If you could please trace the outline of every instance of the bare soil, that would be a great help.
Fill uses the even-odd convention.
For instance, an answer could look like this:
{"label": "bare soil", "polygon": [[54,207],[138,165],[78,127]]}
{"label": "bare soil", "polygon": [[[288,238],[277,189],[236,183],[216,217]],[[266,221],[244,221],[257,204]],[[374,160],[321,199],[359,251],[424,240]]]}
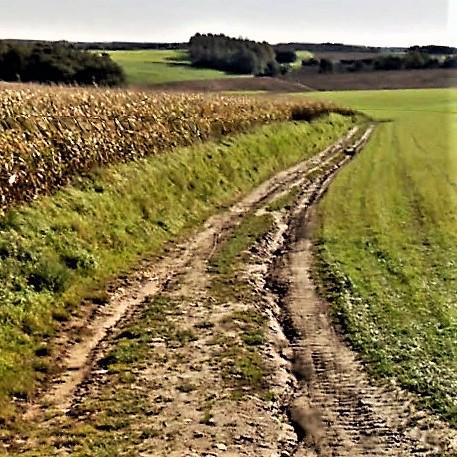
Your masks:
{"label": "bare soil", "polygon": [[[270,179],[229,210],[212,218],[188,241],[170,250],[161,260],[144,266],[143,274],[115,292],[110,302],[88,325],[87,339],[74,345],[63,364],[64,372],[45,396],[37,401],[29,418],[31,431],[26,438],[19,436],[7,444],[7,449],[17,455],[32,451],[32,455],[127,455],[183,457],[248,456],[288,457],[293,456],[381,456],[440,455],[457,451],[457,434],[431,415],[417,410],[414,398],[394,387],[378,385],[368,378],[362,365],[334,328],[328,314],[328,305],[319,298],[312,278],[313,250],[310,236],[313,220],[313,206],[335,174],[352,157],[344,152],[350,145],[360,150],[371,135],[372,127],[352,131],[344,138],[318,155]],[[218,255],[247,217],[260,217],[269,214],[273,220],[260,239],[253,240],[222,293],[216,289],[217,274],[211,266],[211,259]],[[240,355],[258,356],[264,371],[260,384],[240,384],[241,375],[231,370]],[[134,336],[137,326],[155,336],[139,347],[143,355],[118,366],[108,364],[114,348],[124,348],[130,339],[141,341],[146,335]],[[262,343],[247,353],[242,328],[248,316],[264,316]],[[116,454],[81,453],[94,439],[88,437],[88,427],[94,425],[104,440],[116,444]],[[158,301],[162,303],[159,316],[148,322],[148,315]],[[275,201],[293,195],[291,203],[275,207]],[[232,293],[247,286],[249,299]],[[69,439],[64,437],[73,430],[79,430]]]}
{"label": "bare soil", "polygon": [[72,345],[61,365],[66,368],[45,396],[45,403],[58,405],[63,410],[70,406],[75,389],[89,374],[94,361],[101,358],[103,351],[103,341],[121,321],[130,319],[132,314],[146,299],[167,289],[175,277],[185,278],[185,273],[199,271],[202,263],[208,260],[214,252],[223,235],[229,233],[239,223],[241,218],[263,201],[289,188],[294,181],[301,178],[302,174],[324,164],[348,144],[358,130],[354,129],[347,136],[312,158],[272,177],[227,211],[208,220],[201,231],[192,238],[174,247],[160,260],[144,266],[141,276],[121,286],[113,292],[108,304],[86,323],[86,334],[84,339]]}
{"label": "bare soil", "polygon": [[150,86],[153,90],[204,92],[258,91],[277,92],[281,93],[288,92],[303,92],[311,89],[299,81],[290,81],[278,78],[266,77],[255,77],[249,76],[247,77],[238,77],[198,81],[176,82]]}
{"label": "bare soil", "polygon": [[405,70],[391,71],[379,71],[333,74],[320,74],[314,69],[305,69],[291,73],[284,77],[287,81],[302,84],[316,90],[322,91],[353,90],[408,89],[433,88],[442,88],[457,87],[457,69],[451,69]]}

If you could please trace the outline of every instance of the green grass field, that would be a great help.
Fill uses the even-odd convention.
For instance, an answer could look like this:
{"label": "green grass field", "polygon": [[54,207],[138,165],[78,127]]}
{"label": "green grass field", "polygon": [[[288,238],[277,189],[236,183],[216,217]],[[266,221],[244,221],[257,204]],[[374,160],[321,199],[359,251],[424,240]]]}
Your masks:
{"label": "green grass field", "polygon": [[431,90],[354,92],[315,94],[316,98],[330,99],[360,109],[374,117],[392,121],[380,124],[371,142],[361,155],[340,173],[319,207],[320,229],[316,234],[322,277],[334,285],[327,292],[334,303],[334,311],[356,349],[361,351],[375,374],[392,379],[419,395],[425,404],[438,412],[452,424],[457,425],[457,171],[457,90]]}
{"label": "green grass field", "polygon": [[127,83],[135,85],[150,85],[171,82],[212,79],[230,77],[234,76],[215,70],[194,68],[190,66],[189,60],[185,51],[175,50],[136,50],[134,51],[110,51],[109,53],[115,62],[122,66],[127,76]]}

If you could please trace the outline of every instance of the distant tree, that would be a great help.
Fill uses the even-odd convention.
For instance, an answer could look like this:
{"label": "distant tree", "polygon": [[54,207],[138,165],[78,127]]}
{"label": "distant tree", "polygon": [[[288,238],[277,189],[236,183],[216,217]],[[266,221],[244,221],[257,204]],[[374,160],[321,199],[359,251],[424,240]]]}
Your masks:
{"label": "distant tree", "polygon": [[333,73],[335,69],[335,67],[334,62],[328,59],[323,58],[323,59],[320,60],[319,68],[319,72],[322,73]]}
{"label": "distant tree", "polygon": [[268,63],[267,67],[263,74],[263,76],[268,76],[273,77],[277,76],[282,73],[283,70],[281,65],[280,65],[275,61]]}
{"label": "distant tree", "polygon": [[275,53],[272,47],[266,42],[261,43],[248,40],[232,38],[222,35],[206,34],[208,35],[196,34],[190,39],[188,47],[192,65],[199,67],[212,68],[228,72],[243,74],[265,75],[269,75],[279,71],[275,57]]}
{"label": "distant tree", "polygon": [[418,48],[411,48],[406,54],[380,56],[374,60],[374,70],[391,70],[414,69],[426,69],[439,68],[441,64],[439,60],[422,51]]}
{"label": "distant tree", "polygon": [[374,61],[374,70],[402,70],[405,66],[405,62],[403,56],[389,55],[377,57]]}
{"label": "distant tree", "polygon": [[0,79],[7,81],[16,81],[21,80],[21,76],[23,72],[25,65],[25,61],[26,57],[24,47],[17,47],[7,46],[0,51]]}
{"label": "distant tree", "polygon": [[410,69],[420,69],[425,68],[430,58],[428,55],[416,50],[417,51],[412,51],[407,53],[404,59],[405,64],[405,68]]}
{"label": "distant tree", "polygon": [[291,48],[288,49],[284,48],[277,48],[279,49],[275,49],[275,55],[276,59],[279,64],[290,64],[296,62],[297,58],[297,54],[295,50]]}
{"label": "distant tree", "polygon": [[457,68],[457,56],[450,56],[446,58],[442,65],[443,68]]}
{"label": "distant tree", "polygon": [[287,64],[282,64],[284,65],[280,65],[280,73],[281,75],[285,75],[290,72],[292,71],[292,69],[291,65]]}
{"label": "distant tree", "polygon": [[303,59],[302,62],[302,66],[306,67],[307,66],[316,66],[320,65],[320,60],[313,57],[309,59]]}
{"label": "distant tree", "polygon": [[365,67],[364,63],[360,60],[356,60],[348,67],[348,71],[351,72],[360,72],[364,70],[365,68]]}
{"label": "distant tree", "polygon": [[21,44],[9,43],[0,47],[0,79],[8,81],[16,81],[48,83],[80,84],[84,85],[93,84],[113,86],[123,84],[125,80],[125,76],[121,67],[111,60],[108,54],[101,55],[91,52],[83,51],[68,43],[60,42],[58,43],[25,43]]}
{"label": "distant tree", "polygon": [[436,45],[418,46],[414,46],[410,47],[408,51],[412,52],[416,51],[428,54],[437,55],[449,55],[456,54],[457,52],[457,48],[453,47]]}

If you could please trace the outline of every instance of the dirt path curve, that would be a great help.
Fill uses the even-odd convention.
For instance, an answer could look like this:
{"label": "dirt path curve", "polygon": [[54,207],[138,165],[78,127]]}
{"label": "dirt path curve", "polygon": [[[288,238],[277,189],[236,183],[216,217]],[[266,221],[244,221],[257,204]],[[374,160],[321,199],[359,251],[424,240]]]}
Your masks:
{"label": "dirt path curve", "polygon": [[[195,263],[198,259],[208,259],[218,243],[220,235],[229,231],[256,205],[281,190],[287,189],[289,185],[302,177],[304,173],[319,167],[351,142],[352,138],[357,134],[359,128],[354,128],[346,136],[327,148],[319,154],[287,170],[276,175],[262,184],[228,211],[210,218],[201,230],[193,238],[178,246],[166,254],[162,260],[151,265],[145,265],[139,281],[115,291],[108,305],[99,311],[96,316],[87,324],[84,340],[70,346],[62,363],[64,373],[56,380],[44,399],[44,404],[66,410],[70,408],[75,390],[89,374],[95,360],[100,359],[106,347],[101,342],[121,320],[126,318],[149,296],[155,295],[165,288],[172,278],[186,271],[191,263]],[[32,417],[41,406],[37,404],[31,407],[27,416]]]}

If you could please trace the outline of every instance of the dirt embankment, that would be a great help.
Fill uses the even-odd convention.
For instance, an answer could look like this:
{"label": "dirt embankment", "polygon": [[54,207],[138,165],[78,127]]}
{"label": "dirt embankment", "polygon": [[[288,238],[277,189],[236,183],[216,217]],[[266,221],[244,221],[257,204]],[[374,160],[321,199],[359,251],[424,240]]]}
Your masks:
{"label": "dirt embankment", "polygon": [[192,239],[167,253],[161,261],[148,267],[141,280],[128,283],[115,296],[104,312],[96,317],[89,327],[87,341],[76,345],[68,355],[65,374],[55,384],[46,397],[35,405],[28,434],[9,441],[6,446],[14,456],[32,450],[40,455],[130,455],[179,457],[252,456],[283,457],[298,456],[379,456],[440,455],[443,451],[456,451],[455,434],[434,418],[416,411],[413,399],[398,390],[378,387],[365,375],[363,367],[334,330],[328,317],[327,305],[320,300],[311,279],[312,247],[309,235],[313,206],[339,168],[350,160],[349,147],[361,148],[372,132],[354,129],[348,136],[311,159],[275,176],[227,211],[210,219]]}

